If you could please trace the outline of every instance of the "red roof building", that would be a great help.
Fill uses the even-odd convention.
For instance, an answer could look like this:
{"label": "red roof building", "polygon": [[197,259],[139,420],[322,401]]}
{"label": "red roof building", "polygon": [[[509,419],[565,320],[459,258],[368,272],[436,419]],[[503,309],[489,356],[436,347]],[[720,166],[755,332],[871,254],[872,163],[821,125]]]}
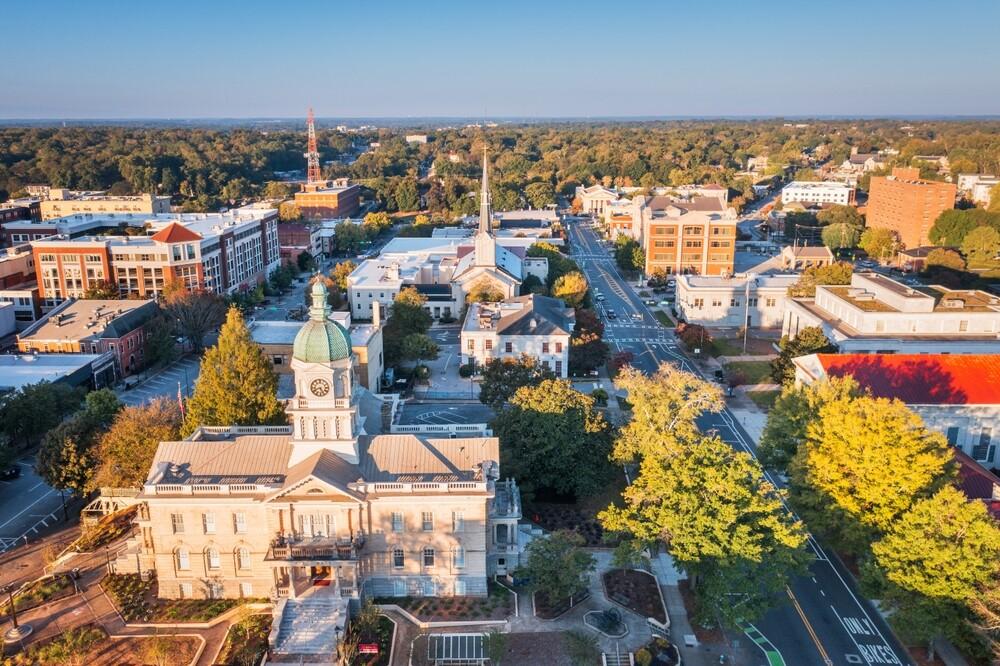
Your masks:
{"label": "red roof building", "polygon": [[970,500],[982,500],[986,505],[987,509],[994,518],[1000,520],[1000,479],[969,456],[960,450],[955,450],[955,461],[958,465],[958,472],[957,485]]}
{"label": "red roof building", "polygon": [[951,444],[989,469],[996,465],[996,445],[993,441],[994,430],[1000,435],[1000,355],[950,354],[812,354],[794,359],[797,383],[807,385],[833,377],[852,376],[864,390],[877,397],[901,400],[922,417],[927,426],[943,433]]}

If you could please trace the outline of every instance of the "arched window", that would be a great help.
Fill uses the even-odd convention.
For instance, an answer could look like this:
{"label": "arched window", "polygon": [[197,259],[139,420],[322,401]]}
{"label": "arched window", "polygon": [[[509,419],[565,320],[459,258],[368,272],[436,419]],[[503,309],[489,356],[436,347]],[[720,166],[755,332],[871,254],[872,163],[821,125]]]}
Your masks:
{"label": "arched window", "polygon": [[176,565],[178,570],[190,570],[190,564],[189,549],[181,547],[176,550]]}
{"label": "arched window", "polygon": [[236,561],[238,570],[245,571],[250,570],[251,566],[250,552],[249,548],[241,546],[236,549]]}
{"label": "arched window", "polygon": [[206,551],[207,568],[210,570],[217,570],[221,568],[220,558],[218,549],[210,546]]}

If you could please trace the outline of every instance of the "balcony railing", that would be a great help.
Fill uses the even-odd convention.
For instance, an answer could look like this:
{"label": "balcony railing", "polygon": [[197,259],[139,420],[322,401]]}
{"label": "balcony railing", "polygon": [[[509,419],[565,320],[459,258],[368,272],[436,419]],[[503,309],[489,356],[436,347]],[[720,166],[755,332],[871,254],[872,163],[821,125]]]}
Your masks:
{"label": "balcony railing", "polygon": [[268,553],[267,560],[293,561],[312,560],[333,560],[344,561],[357,560],[364,543],[364,537],[359,535],[352,540],[320,537],[292,539],[285,537],[279,537],[273,541]]}

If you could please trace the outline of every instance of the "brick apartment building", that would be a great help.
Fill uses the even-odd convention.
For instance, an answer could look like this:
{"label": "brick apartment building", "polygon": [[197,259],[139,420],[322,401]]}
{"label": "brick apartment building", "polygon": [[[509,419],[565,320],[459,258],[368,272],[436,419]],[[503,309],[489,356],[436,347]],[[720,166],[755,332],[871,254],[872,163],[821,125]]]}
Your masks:
{"label": "brick apartment building", "polygon": [[113,354],[116,378],[126,376],[140,369],[144,363],[145,325],[159,310],[155,300],[79,300],[71,299],[64,302],[18,335],[18,350],[23,353],[42,353]]}
{"label": "brick apartment building", "polygon": [[[174,214],[150,216],[75,216],[71,218],[90,228],[90,234],[74,236],[72,226],[68,235],[53,236],[32,242],[37,279],[44,306],[49,308],[70,297],[81,297],[87,289],[108,282],[117,284],[121,297],[149,298],[159,295],[168,283],[180,281],[189,289],[202,288],[222,295],[255,286],[280,265],[277,231],[277,212],[272,209],[248,209],[212,214]],[[123,221],[132,230],[143,229],[147,235],[99,235],[102,229],[116,230]]]}
{"label": "brick apartment building", "polygon": [[894,167],[890,176],[872,176],[866,213],[868,227],[891,229],[897,233],[904,248],[912,248],[929,245],[929,232],[941,212],[954,208],[957,189],[956,184],[919,179],[919,169]]}
{"label": "brick apartment building", "polygon": [[310,220],[341,218],[353,215],[359,210],[360,202],[360,187],[355,184],[351,184],[347,178],[304,184],[302,191],[295,193],[294,200],[303,217]]}
{"label": "brick apartment building", "polygon": [[40,219],[39,201],[35,199],[20,199],[6,202],[0,205],[0,247],[6,247],[13,244],[6,228],[9,223],[31,221]]}

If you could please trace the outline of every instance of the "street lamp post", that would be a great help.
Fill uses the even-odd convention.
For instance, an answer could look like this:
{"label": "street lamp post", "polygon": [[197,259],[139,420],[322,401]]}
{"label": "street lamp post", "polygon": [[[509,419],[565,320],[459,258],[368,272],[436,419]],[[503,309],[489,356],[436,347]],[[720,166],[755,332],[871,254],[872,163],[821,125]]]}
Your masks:
{"label": "street lamp post", "polygon": [[64,489],[60,489],[60,494],[64,519],[65,522],[68,522],[69,520],[68,512],[65,497],[65,493]]}
{"label": "street lamp post", "polygon": [[11,643],[18,642],[32,633],[33,629],[29,624],[19,624],[16,612],[13,595],[14,588],[14,584],[8,584],[0,588],[0,593],[7,593],[13,627],[4,633],[4,643]]}

